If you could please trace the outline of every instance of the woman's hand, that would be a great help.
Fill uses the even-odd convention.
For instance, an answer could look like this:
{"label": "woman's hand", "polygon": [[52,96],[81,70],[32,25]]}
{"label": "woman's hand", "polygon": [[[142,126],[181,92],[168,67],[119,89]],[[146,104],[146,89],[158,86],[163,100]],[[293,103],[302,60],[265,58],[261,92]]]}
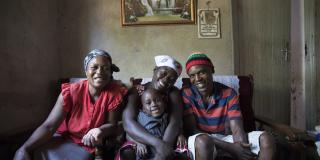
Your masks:
{"label": "woman's hand", "polygon": [[231,144],[233,145],[232,149],[233,153],[231,154],[233,154],[240,160],[248,160],[252,159],[257,156],[253,153],[252,153],[250,149],[251,145],[251,144],[244,143],[240,142],[238,142]]}
{"label": "woman's hand", "polygon": [[94,128],[90,130],[89,130],[86,135],[84,135],[82,139],[82,143],[87,146],[93,147],[94,146],[101,143],[102,141],[102,132],[100,128]]}
{"label": "woman's hand", "polygon": [[139,143],[137,143],[137,147],[136,150],[137,154],[140,158],[144,158],[147,154],[148,153],[147,150],[147,146],[143,144]]}
{"label": "woman's hand", "polygon": [[177,142],[177,147],[180,148],[185,148],[187,143],[186,139],[184,135],[180,134],[178,137]]}
{"label": "woman's hand", "polygon": [[31,160],[31,158],[28,152],[23,148],[19,148],[16,152],[14,158],[14,160]]}

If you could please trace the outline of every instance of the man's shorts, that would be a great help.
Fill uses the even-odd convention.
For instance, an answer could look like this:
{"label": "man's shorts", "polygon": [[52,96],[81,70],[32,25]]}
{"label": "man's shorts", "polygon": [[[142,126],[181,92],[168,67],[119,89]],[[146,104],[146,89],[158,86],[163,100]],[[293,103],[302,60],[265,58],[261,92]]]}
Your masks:
{"label": "man's shorts", "polygon": [[[201,135],[206,134],[212,137],[214,137],[218,139],[222,140],[226,142],[233,143],[233,136],[231,135],[212,134],[211,135],[206,133],[199,133],[194,135],[193,135],[188,138],[188,148],[191,152],[193,157],[193,160],[195,160],[195,141],[197,136]],[[259,143],[259,139],[260,135],[264,132],[260,131],[253,131],[249,133],[248,134],[249,143],[251,143],[251,152],[252,152],[258,155],[258,154],[260,150]],[[217,153],[216,149],[214,147],[214,152],[213,157],[214,155],[213,159],[216,157]]]}

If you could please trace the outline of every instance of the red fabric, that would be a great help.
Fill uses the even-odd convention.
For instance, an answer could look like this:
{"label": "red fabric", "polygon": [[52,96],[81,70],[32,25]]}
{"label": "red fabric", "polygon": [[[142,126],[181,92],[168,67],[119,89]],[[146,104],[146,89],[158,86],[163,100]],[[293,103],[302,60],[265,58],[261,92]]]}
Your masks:
{"label": "red fabric", "polygon": [[94,152],[94,148],[85,146],[83,144],[81,141],[82,138],[90,129],[99,127],[104,124],[105,118],[105,113],[113,110],[117,108],[122,101],[124,96],[127,92],[127,88],[115,81],[111,82],[100,95],[94,104],[91,102],[88,88],[88,84],[87,79],[78,83],[70,84],[71,83],[62,84],[62,94],[64,102],[63,107],[64,111],[67,112],[67,117],[60,126],[56,132],[59,133],[70,139],[75,143],[83,147],[92,154]]}

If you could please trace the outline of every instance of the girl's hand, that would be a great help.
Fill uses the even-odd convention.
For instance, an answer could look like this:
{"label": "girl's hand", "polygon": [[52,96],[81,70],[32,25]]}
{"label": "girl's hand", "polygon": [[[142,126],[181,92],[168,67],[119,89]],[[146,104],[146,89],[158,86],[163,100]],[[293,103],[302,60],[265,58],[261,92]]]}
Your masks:
{"label": "girl's hand", "polygon": [[178,137],[177,142],[177,147],[180,148],[184,148],[187,144],[186,137],[185,139],[184,135],[180,134]]}
{"label": "girl's hand", "polygon": [[143,158],[147,155],[148,151],[147,153],[147,149],[146,145],[139,143],[137,143],[137,149],[136,147],[137,153],[137,154],[139,157]]}
{"label": "girl's hand", "polygon": [[86,135],[85,134],[83,138],[82,139],[82,143],[87,146],[91,146],[92,147],[98,144],[101,144],[102,140],[102,132],[100,128],[94,128],[90,130],[89,130]]}

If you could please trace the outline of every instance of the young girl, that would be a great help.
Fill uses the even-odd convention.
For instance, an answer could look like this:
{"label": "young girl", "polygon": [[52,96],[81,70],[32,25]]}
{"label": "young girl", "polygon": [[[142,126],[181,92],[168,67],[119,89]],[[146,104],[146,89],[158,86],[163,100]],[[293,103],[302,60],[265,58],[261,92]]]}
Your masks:
{"label": "young girl", "polygon": [[[153,88],[148,88],[142,93],[141,98],[142,109],[139,112],[137,119],[137,122],[151,134],[161,139],[162,139],[166,129],[169,123],[167,108],[167,99],[166,95],[160,92]],[[127,134],[127,141],[120,150],[119,155],[118,153],[117,159],[151,159],[155,157],[156,151],[154,147],[135,141],[134,139]],[[178,149],[175,150],[175,158],[181,157],[183,152],[187,151],[186,148],[186,139],[181,133],[178,137],[177,144]],[[121,154],[122,150],[131,150],[131,152],[135,152],[135,156],[133,153],[130,158]]]}

